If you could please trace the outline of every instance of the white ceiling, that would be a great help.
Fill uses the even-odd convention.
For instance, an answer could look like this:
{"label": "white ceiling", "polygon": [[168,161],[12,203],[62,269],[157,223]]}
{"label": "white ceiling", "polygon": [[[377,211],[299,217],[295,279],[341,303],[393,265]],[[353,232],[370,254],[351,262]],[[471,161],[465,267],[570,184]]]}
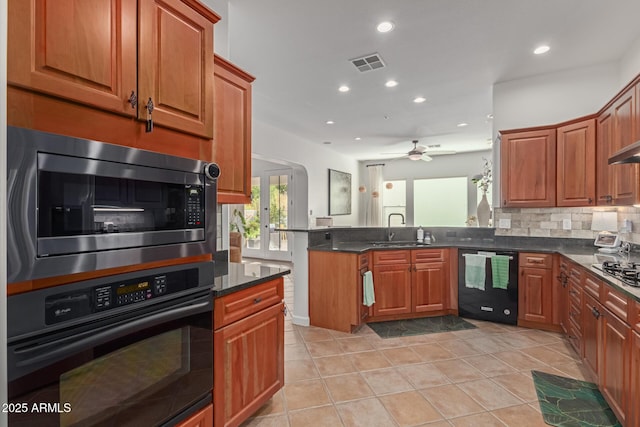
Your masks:
{"label": "white ceiling", "polygon": [[[229,58],[255,76],[253,105],[255,117],[296,134],[314,143],[331,142],[330,148],[360,160],[392,157],[380,153],[409,151],[411,139],[419,139],[422,146],[441,144],[441,150],[469,151],[486,150],[491,139],[492,86],[496,83],[544,73],[618,60],[640,35],[640,0],[323,0],[230,0],[228,22]],[[348,59],[378,52],[386,63],[386,68],[360,73]],[[384,35],[374,28],[382,20],[393,20],[396,29]],[[541,43],[549,44],[552,51],[540,56],[533,55],[532,50]],[[383,86],[387,79],[395,79],[400,83],[394,89]],[[420,105],[411,101],[420,94],[428,100]],[[352,89],[342,94],[336,89],[345,83]],[[470,124],[464,128],[456,127],[462,121]],[[336,124],[326,125],[326,120],[334,120]]]}

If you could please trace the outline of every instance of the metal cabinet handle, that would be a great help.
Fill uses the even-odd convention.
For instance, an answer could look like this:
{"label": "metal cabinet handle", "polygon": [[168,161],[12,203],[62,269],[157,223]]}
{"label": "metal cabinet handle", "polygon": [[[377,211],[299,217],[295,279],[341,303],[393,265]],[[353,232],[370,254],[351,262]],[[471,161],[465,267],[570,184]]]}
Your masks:
{"label": "metal cabinet handle", "polygon": [[258,297],[254,299],[254,304],[257,304],[261,302],[262,300],[262,298],[260,297]]}
{"label": "metal cabinet handle", "polygon": [[132,109],[135,109],[137,106],[137,101],[138,101],[136,93],[132,89],[130,96],[127,101],[128,102],[130,103]]}
{"label": "metal cabinet handle", "polygon": [[601,313],[598,311],[596,307],[593,307],[592,309],[592,313],[595,318],[598,319],[601,317]]}

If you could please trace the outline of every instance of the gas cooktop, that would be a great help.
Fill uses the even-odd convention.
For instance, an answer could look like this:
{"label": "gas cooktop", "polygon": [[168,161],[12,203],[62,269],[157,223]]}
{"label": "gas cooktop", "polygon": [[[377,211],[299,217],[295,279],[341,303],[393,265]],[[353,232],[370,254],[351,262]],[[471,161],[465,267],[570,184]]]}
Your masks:
{"label": "gas cooktop", "polygon": [[640,263],[636,262],[623,263],[614,261],[605,261],[601,264],[594,264],[593,267],[605,273],[605,274],[613,276],[629,286],[640,287]]}

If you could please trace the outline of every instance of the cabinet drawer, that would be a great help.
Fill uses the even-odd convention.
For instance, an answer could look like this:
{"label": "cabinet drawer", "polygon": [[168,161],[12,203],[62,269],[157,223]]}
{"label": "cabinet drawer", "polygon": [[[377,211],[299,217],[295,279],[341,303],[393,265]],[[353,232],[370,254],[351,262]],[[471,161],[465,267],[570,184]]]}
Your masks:
{"label": "cabinet drawer", "polygon": [[582,355],[582,334],[580,328],[577,323],[570,319],[568,327],[568,337],[569,341],[575,350],[579,355]]}
{"label": "cabinet drawer", "polygon": [[519,267],[525,267],[548,268],[552,268],[553,260],[553,254],[527,253],[520,253],[519,258]]}
{"label": "cabinet drawer", "polygon": [[599,280],[594,277],[589,275],[584,275],[583,287],[585,292],[591,295],[598,300],[600,299],[600,293],[603,287],[603,283]]}
{"label": "cabinet drawer", "polygon": [[610,310],[615,315],[628,324],[628,310],[629,302],[626,296],[624,296],[615,291],[610,286],[604,286],[603,292],[603,296],[602,300],[604,306]]}
{"label": "cabinet drawer", "polygon": [[580,330],[581,320],[581,308],[580,304],[578,304],[573,300],[571,300],[569,306],[569,317],[571,321],[575,323],[577,329]]}
{"label": "cabinet drawer", "polygon": [[582,302],[582,291],[581,287],[577,286],[570,282],[569,285],[569,300],[576,304],[580,307]]}
{"label": "cabinet drawer", "polygon": [[437,261],[445,261],[446,255],[446,249],[422,249],[418,250],[411,250],[411,259],[412,263],[425,263]]}
{"label": "cabinet drawer", "polygon": [[215,299],[214,304],[214,330],[230,324],[282,301],[284,297],[283,288],[283,279],[279,278],[268,282]]}
{"label": "cabinet drawer", "polygon": [[411,255],[409,250],[382,250],[378,251],[374,251],[373,256],[373,265],[395,264],[410,263],[411,259]]}

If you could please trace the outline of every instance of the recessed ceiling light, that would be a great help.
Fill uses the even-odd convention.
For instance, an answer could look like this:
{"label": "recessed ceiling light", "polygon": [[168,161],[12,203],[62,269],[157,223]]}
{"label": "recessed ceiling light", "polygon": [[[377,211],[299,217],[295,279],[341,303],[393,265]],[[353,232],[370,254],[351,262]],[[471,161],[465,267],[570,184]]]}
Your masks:
{"label": "recessed ceiling light", "polygon": [[491,114],[487,114],[487,118],[488,120],[492,120],[494,117],[494,115],[490,113]]}
{"label": "recessed ceiling light", "polygon": [[422,97],[423,96],[419,96],[415,98],[414,98],[413,102],[416,103],[422,103],[426,101],[426,98]]}
{"label": "recessed ceiling light", "polygon": [[457,127],[464,127],[468,126],[468,123],[467,123],[461,122],[463,123],[459,123],[458,122]]}
{"label": "recessed ceiling light", "polygon": [[394,80],[388,80],[385,84],[385,86],[390,88],[398,85],[398,82]]}
{"label": "recessed ceiling light", "polygon": [[392,22],[388,21],[384,21],[384,22],[379,23],[377,27],[377,31],[382,33],[386,33],[392,31],[394,27],[394,25]]}
{"label": "recessed ceiling light", "polygon": [[362,139],[359,137],[355,137],[354,140],[359,141]]}
{"label": "recessed ceiling light", "polygon": [[330,145],[331,143],[331,141],[324,141],[323,144],[326,145]]}
{"label": "recessed ceiling light", "polygon": [[540,45],[532,52],[537,55],[543,54],[549,51],[550,49],[551,48],[547,45]]}
{"label": "recessed ceiling light", "polygon": [[338,90],[341,92],[347,92],[351,89],[348,86],[344,85],[343,85],[338,88]]}
{"label": "recessed ceiling light", "polygon": [[326,124],[331,125],[335,123],[333,120],[328,120],[327,119]]}

